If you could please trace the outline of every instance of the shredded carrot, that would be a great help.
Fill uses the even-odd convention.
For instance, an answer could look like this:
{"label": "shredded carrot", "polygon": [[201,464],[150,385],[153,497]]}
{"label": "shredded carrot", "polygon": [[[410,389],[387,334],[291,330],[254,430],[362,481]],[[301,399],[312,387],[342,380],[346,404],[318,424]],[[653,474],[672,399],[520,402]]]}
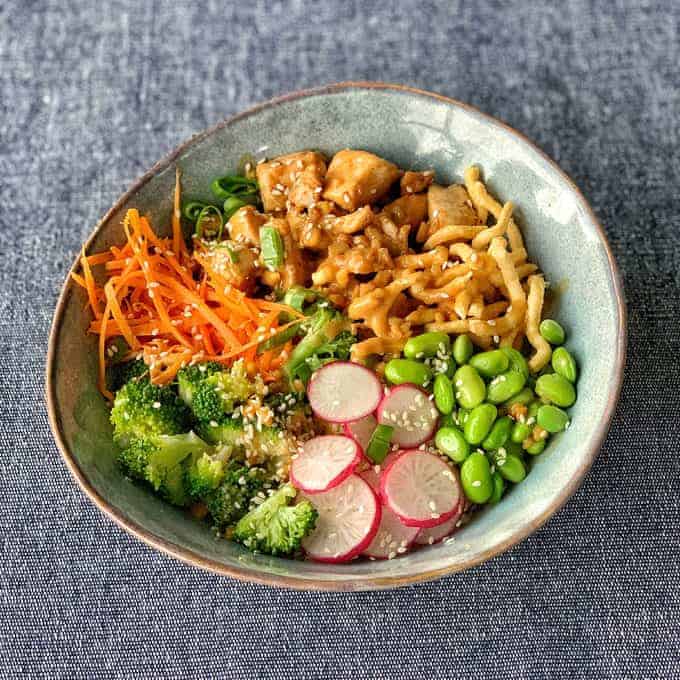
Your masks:
{"label": "shredded carrot", "polygon": [[[113,397],[106,387],[106,364],[108,345],[113,339],[123,337],[130,349],[123,357],[130,359],[141,356],[149,366],[153,383],[168,384],[182,367],[198,361],[212,360],[229,365],[238,358],[243,358],[251,370],[257,370],[267,382],[277,380],[282,366],[292,349],[292,341],[259,354],[257,350],[261,342],[297,323],[304,315],[289,306],[269,300],[251,298],[244,292],[233,286],[228,278],[210,266],[215,263],[207,254],[204,245],[196,240],[193,254],[188,252],[182,236],[180,216],[180,177],[178,171],[176,178],[172,220],[172,237],[158,237],[147,218],[134,209],[128,211],[123,222],[126,242],[123,246],[112,246],[108,251],[86,256],[83,251],[80,261],[82,273],[71,273],[72,280],[84,290],[94,318],[88,331],[98,336],[99,372],[99,388],[108,399]],[[91,267],[102,266],[106,282],[102,288],[97,286]],[[283,312],[290,321],[280,324]]]}

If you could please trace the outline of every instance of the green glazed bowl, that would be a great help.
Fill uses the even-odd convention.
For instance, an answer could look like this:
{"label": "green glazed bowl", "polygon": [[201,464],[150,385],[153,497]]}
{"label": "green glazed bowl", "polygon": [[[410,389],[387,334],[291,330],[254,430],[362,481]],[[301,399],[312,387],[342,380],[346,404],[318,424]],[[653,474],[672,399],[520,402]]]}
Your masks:
{"label": "green glazed bowl", "polygon": [[358,561],[339,566],[253,555],[233,542],[215,539],[211,530],[127,480],[116,466],[107,409],[96,388],[96,340],[85,333],[90,319],[83,292],[67,279],[56,309],[47,359],[47,395],[51,427],[67,465],[86,494],[114,521],[148,544],[196,566],[244,580],[299,589],[354,590],[389,588],[443,576],[481,563],[517,544],[546,522],[575,492],[594,460],[608,430],[621,385],[625,354],[625,313],[620,278],[604,234],[588,204],[569,178],[535,146],[514,130],[468,106],[442,96],[399,86],[374,83],[346,83],[288,95],[255,107],[194,137],[152,168],[107,213],[86,243],[87,253],[96,253],[124,240],[120,221],[128,208],[135,207],[149,215],[155,227],[169,226],[176,165],[182,170],[183,196],[208,199],[210,179],[234,169],[244,152],[269,157],[301,149],[317,148],[329,154],[346,147],[370,150],[408,169],[434,168],[441,181],[460,181],[465,166],[479,164],[491,190],[502,201],[513,199],[532,260],[537,261],[558,293],[550,313],[568,329],[569,347],[580,363],[579,398],[572,411],[572,427],[553,439],[524,482],[513,489],[498,506],[485,509],[450,542],[438,544],[389,561]]}

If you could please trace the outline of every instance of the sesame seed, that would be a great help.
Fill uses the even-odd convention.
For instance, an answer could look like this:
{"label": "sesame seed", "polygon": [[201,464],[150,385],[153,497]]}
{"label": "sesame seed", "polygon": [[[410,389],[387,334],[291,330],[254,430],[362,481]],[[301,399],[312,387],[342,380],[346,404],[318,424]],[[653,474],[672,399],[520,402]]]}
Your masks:
{"label": "sesame seed", "polygon": [[153,401],[152,407],[155,409],[159,409],[161,408],[161,404],[159,401],[155,401],[154,403]]}

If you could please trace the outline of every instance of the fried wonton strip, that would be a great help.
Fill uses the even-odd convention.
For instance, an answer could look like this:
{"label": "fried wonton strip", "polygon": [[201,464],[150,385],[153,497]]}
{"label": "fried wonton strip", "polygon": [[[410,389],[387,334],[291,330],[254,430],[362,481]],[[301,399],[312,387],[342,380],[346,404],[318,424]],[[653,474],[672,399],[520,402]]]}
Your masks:
{"label": "fried wonton strip", "polygon": [[372,355],[395,354],[400,354],[406,342],[407,337],[397,338],[385,338],[373,337],[353,344],[351,348],[351,358],[355,361],[360,361]]}
{"label": "fried wonton strip", "polygon": [[524,320],[526,308],[526,297],[509,252],[507,251],[505,239],[500,236],[493,240],[489,249],[489,253],[496,262],[501,273],[504,284],[508,292],[510,303],[509,311],[500,319],[485,321],[470,321],[470,332],[483,336],[502,336],[520,325]]}
{"label": "fried wonton strip", "polygon": [[395,264],[402,269],[427,269],[437,264],[441,265],[448,260],[448,250],[443,246],[421,253],[401,255],[395,259]]}
{"label": "fried wonton strip", "polygon": [[513,203],[509,201],[504,204],[498,218],[496,224],[479,233],[472,241],[472,247],[475,249],[481,249],[486,247],[494,238],[502,236],[505,234],[512,215],[513,207]]}
{"label": "fried wonton strip", "polygon": [[447,333],[460,334],[469,332],[469,322],[466,320],[452,320],[450,321],[429,323],[425,325],[426,330],[431,331],[439,331]]}
{"label": "fried wonton strip", "polygon": [[424,249],[429,250],[439,245],[459,241],[469,241],[475,238],[479,234],[487,228],[481,225],[450,225],[441,228],[432,234],[424,244]]}
{"label": "fried wonton strip", "polygon": [[526,320],[526,334],[527,338],[536,351],[528,363],[530,370],[535,373],[541,370],[548,362],[551,356],[551,350],[550,346],[540,333],[539,328],[544,300],[545,281],[541,275],[533,275],[528,278],[529,290],[527,299]]}
{"label": "fried wonton strip", "polygon": [[488,217],[488,211],[477,199],[476,193],[477,193],[476,185],[479,181],[480,175],[479,168],[475,166],[471,166],[465,170],[464,177],[465,186],[477,212],[481,223],[486,224]]}
{"label": "fried wonton strip", "polygon": [[472,295],[470,290],[465,289],[457,295],[454,301],[454,310],[460,319],[465,319],[467,316],[469,307],[472,300]]}

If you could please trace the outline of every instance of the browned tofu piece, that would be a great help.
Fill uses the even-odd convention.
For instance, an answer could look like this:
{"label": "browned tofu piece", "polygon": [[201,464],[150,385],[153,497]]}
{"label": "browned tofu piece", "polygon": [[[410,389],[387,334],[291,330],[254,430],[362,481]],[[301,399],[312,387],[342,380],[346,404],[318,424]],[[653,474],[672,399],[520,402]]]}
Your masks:
{"label": "browned tofu piece", "polygon": [[421,172],[411,171],[406,171],[400,181],[400,193],[403,195],[423,192],[432,184],[434,177],[434,171],[430,170]]}
{"label": "browned tofu piece", "polygon": [[408,252],[408,238],[411,227],[409,224],[399,226],[392,221],[386,214],[382,213],[375,217],[375,225],[366,229],[366,234],[370,237],[374,237],[374,230],[379,234],[379,238],[382,243],[388,250],[392,257],[397,257]]}
{"label": "browned tofu piece", "polygon": [[231,239],[239,243],[258,247],[260,243],[259,232],[260,227],[267,221],[267,217],[259,212],[252,206],[248,205],[241,208],[235,212],[227,223],[227,228]]}
{"label": "browned tofu piece", "polygon": [[413,226],[417,226],[423,221],[427,219],[428,207],[428,200],[426,194],[409,194],[403,196],[388,204],[383,208],[383,212],[396,224],[400,226],[406,224]]}
{"label": "browned tofu piece", "polygon": [[427,195],[428,205],[428,212],[430,224],[429,236],[441,227],[455,225],[477,225],[479,221],[477,213],[464,186],[455,184],[448,187],[444,187],[434,184],[429,187]]}
{"label": "browned tofu piece", "polygon": [[229,284],[242,291],[251,292],[254,288],[258,271],[257,250],[235,241],[222,241],[217,245],[202,252],[201,257],[207,268],[223,277]]}
{"label": "browned tofu piece", "polygon": [[364,206],[354,212],[344,216],[336,218],[333,224],[333,229],[336,233],[353,234],[363,229],[371,223],[374,217],[374,214],[370,206]]}
{"label": "browned tofu piece", "polygon": [[278,270],[280,277],[280,283],[284,290],[295,284],[304,284],[305,280],[305,268],[301,252],[296,242],[289,224],[287,220],[283,218],[272,218],[267,222],[267,226],[273,226],[281,235],[284,247],[284,261],[282,266]]}
{"label": "browned tofu piece", "polygon": [[285,210],[287,201],[291,190],[296,200],[303,202],[296,205],[309,205],[305,202],[314,196],[320,196],[321,192],[313,190],[323,186],[323,181],[326,171],[326,164],[322,155],[317,152],[309,151],[304,151],[281,156],[268,162],[258,164],[256,168],[256,174],[265,211],[269,212]]}
{"label": "browned tofu piece", "polygon": [[397,166],[369,152],[347,149],[337,153],[330,162],[326,176],[326,183],[323,197],[333,201],[347,211],[352,212],[358,208],[380,199],[385,196],[394,182],[401,176],[402,172]]}

